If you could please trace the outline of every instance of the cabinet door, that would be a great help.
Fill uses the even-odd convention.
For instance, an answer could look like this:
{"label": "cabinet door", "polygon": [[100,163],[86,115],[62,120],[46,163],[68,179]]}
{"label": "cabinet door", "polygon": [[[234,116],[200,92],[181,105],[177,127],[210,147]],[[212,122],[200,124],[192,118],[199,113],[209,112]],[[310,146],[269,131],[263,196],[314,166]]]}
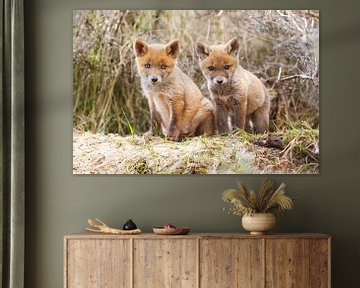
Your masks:
{"label": "cabinet door", "polygon": [[234,288],[238,287],[245,288],[256,288],[263,287],[264,283],[263,242],[259,239],[204,239],[200,241],[200,287],[206,288],[210,287],[215,288]]}
{"label": "cabinet door", "polygon": [[130,240],[109,240],[101,239],[97,240],[93,239],[67,239],[66,257],[67,261],[66,266],[65,288],[127,288],[131,287],[131,251]]}
{"label": "cabinet door", "polygon": [[153,288],[157,287],[176,288],[188,288],[197,287],[197,276],[198,272],[197,265],[197,245],[198,241],[193,239],[140,239],[134,241],[134,288]]}
{"label": "cabinet door", "polygon": [[310,242],[310,288],[326,288],[330,287],[331,280],[330,277],[330,273],[331,269],[330,265],[330,240],[326,239],[312,239]]}
{"label": "cabinet door", "polygon": [[266,287],[272,287],[285,288],[290,287],[297,288],[312,287],[310,288],[328,287],[328,249],[327,240],[305,239],[266,239]]}

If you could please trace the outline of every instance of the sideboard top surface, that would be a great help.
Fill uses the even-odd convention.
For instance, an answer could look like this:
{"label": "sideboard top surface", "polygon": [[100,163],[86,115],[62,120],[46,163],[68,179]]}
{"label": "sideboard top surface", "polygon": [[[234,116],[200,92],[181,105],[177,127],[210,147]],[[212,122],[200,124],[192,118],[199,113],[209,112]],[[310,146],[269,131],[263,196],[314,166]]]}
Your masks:
{"label": "sideboard top surface", "polygon": [[187,235],[157,235],[153,233],[144,233],[136,235],[115,235],[96,233],[91,233],[85,232],[83,233],[78,233],[66,235],[63,237],[66,239],[162,239],[166,238],[167,239],[171,238],[178,239],[209,239],[213,238],[220,239],[218,238],[225,239],[329,239],[331,236],[323,234],[317,233],[295,233],[279,234],[253,235],[242,233],[190,233]]}

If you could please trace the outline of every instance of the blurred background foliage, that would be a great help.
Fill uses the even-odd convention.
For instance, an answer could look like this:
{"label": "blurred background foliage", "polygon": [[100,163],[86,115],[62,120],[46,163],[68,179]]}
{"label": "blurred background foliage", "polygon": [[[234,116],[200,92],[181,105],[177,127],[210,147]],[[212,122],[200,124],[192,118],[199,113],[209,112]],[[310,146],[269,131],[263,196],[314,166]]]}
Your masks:
{"label": "blurred background foliage", "polygon": [[166,43],[175,38],[180,40],[181,50],[178,61],[180,68],[195,81],[205,95],[209,95],[199,67],[194,44],[199,40],[212,44],[224,43],[236,35],[241,42],[240,61],[242,66],[257,75],[265,84],[272,96],[271,123],[270,131],[283,131],[287,129],[306,126],[317,130],[319,125],[319,12],[314,10],[247,10],[243,11],[209,10],[139,10],[135,11],[109,10],[78,10],[73,12],[73,125],[76,130],[106,133],[117,133],[121,135],[140,134],[148,129],[149,113],[146,100],[142,95],[139,78],[137,73],[132,45],[137,36],[151,43]]}

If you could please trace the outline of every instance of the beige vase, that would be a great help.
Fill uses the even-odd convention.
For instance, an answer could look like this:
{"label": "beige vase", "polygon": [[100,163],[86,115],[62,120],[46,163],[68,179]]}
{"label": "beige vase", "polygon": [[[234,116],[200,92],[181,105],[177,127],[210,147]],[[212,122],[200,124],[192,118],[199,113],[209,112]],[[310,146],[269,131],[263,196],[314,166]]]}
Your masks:
{"label": "beige vase", "polygon": [[270,213],[254,213],[256,214],[248,215],[243,215],[242,220],[242,225],[245,230],[249,231],[251,235],[262,235],[275,228],[276,224],[276,218],[274,214]]}

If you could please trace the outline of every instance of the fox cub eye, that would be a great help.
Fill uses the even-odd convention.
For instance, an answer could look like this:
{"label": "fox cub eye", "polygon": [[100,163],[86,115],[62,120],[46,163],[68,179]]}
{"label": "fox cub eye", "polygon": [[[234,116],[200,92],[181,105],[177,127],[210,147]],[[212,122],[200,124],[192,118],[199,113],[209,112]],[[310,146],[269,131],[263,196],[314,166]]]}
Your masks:
{"label": "fox cub eye", "polygon": [[227,70],[230,68],[230,65],[226,65],[228,64],[224,65],[224,69]]}
{"label": "fox cub eye", "polygon": [[150,68],[152,66],[148,63],[143,66],[146,68]]}
{"label": "fox cub eye", "polygon": [[164,64],[162,64],[160,68],[163,70],[167,69],[168,66]]}
{"label": "fox cub eye", "polygon": [[215,67],[213,66],[209,66],[208,69],[210,71],[214,71],[215,69]]}

